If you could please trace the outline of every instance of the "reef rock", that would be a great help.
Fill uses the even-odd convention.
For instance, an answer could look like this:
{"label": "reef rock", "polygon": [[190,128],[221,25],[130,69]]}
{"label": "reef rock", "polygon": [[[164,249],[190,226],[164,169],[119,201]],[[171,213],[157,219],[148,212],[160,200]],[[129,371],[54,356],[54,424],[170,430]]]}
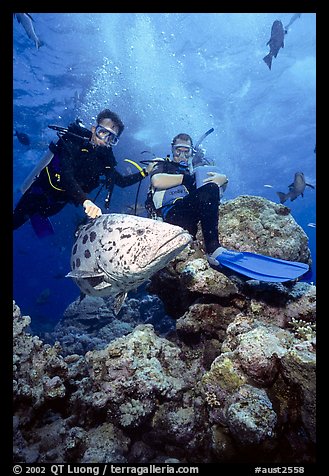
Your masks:
{"label": "reef rock", "polygon": [[14,317],[13,343],[14,401],[19,405],[21,401],[29,405],[29,413],[35,413],[38,408],[50,401],[60,400],[64,398],[66,394],[66,390],[64,382],[67,376],[68,371],[67,366],[63,358],[60,354],[61,350],[59,344],[52,346],[46,345],[36,336],[26,334],[24,330],[31,322],[30,317],[26,316],[21,316],[18,306],[14,303],[13,313]]}
{"label": "reef rock", "polygon": [[180,358],[180,349],[166,340],[158,337],[154,332],[153,325],[141,325],[136,327],[132,333],[127,336],[115,340],[104,349],[99,351],[91,351],[86,354],[86,360],[90,370],[90,377],[94,393],[85,396],[85,400],[94,407],[99,408],[106,407],[108,413],[114,415],[119,425],[123,427],[137,427],[149,417],[155,409],[158,399],[175,399],[187,386],[188,371]]}
{"label": "reef rock", "polygon": [[[219,206],[219,241],[226,248],[238,251],[249,251],[288,260],[305,262],[311,265],[311,259],[307,235],[290,214],[290,210],[285,206],[257,196],[241,196],[225,202]],[[201,300],[205,301],[209,295],[229,298],[242,291],[247,291],[251,295],[257,292],[259,288],[267,289],[269,295],[279,295],[282,301],[285,287],[279,284],[260,283],[250,284],[227,268],[215,270],[209,266],[205,254],[201,228],[199,227],[197,235],[197,241],[190,246],[167,266],[152,277],[149,291],[158,295],[163,302],[167,313],[176,319],[182,316],[193,303]]]}
{"label": "reef rock", "polygon": [[87,448],[83,455],[81,462],[84,463],[103,463],[112,462],[118,464],[127,462],[125,455],[128,451],[130,439],[124,436],[120,430],[109,423],[104,423],[96,428],[92,429],[88,432],[85,444]]}
{"label": "reef rock", "polygon": [[248,385],[243,385],[236,394],[233,402],[228,406],[227,413],[227,418],[228,426],[234,438],[240,443],[247,446],[258,444],[266,439],[274,437],[277,418],[276,414],[273,410],[272,404],[265,390],[256,388]]}
{"label": "reef rock", "polygon": [[298,389],[298,394],[300,401],[300,416],[304,426],[310,436],[312,442],[315,443],[316,439],[316,401],[315,397],[316,393],[316,366],[314,348],[311,342],[307,341],[302,344],[298,344],[294,346],[286,352],[281,361],[282,369],[282,375],[291,385],[295,385]]}
{"label": "reef rock", "polygon": [[[27,332],[31,317],[22,316],[18,307],[14,305],[14,461],[32,463],[47,462],[186,463],[246,462],[256,464],[262,461],[299,466],[315,462],[316,392],[316,287],[306,283],[262,283],[237,277],[222,270],[212,270],[207,262],[201,239],[188,247],[165,268],[153,276],[148,290],[156,295],[145,294],[129,299],[118,316],[113,315],[109,301],[92,298],[73,303],[67,311],[50,345]],[[220,205],[220,240],[227,248],[252,251],[293,260],[310,261],[307,237],[291,216],[288,208],[257,197],[244,196]],[[176,319],[176,326],[163,336],[160,318],[169,319],[166,312]],[[159,306],[159,296],[165,307]]]}
{"label": "reef rock", "polygon": [[208,294],[221,297],[227,297],[234,294],[238,291],[237,287],[226,276],[210,267],[207,260],[203,258],[196,258],[198,259],[189,260],[185,266],[180,266],[178,269],[180,274],[181,284],[187,291],[208,295]]}
{"label": "reef rock", "polygon": [[47,333],[43,336],[44,340],[50,343],[57,341],[60,343],[63,355],[77,354],[84,355],[88,350],[103,349],[110,342],[116,338],[124,336],[133,331],[134,327],[138,324],[148,323],[152,324],[158,333],[164,334],[174,327],[174,321],[170,317],[165,315],[162,302],[157,296],[147,295],[143,295],[138,299],[134,297],[128,297],[125,301],[119,314],[115,315],[113,311],[114,298],[103,298],[91,296],[85,296],[81,301],[80,297],[68,306],[53,332]]}
{"label": "reef rock", "polygon": [[219,236],[222,246],[239,251],[248,251],[288,260],[311,263],[310,252],[308,245],[308,239],[306,234],[301,227],[290,214],[290,209],[284,205],[275,203],[262,197],[242,195],[232,200],[228,200],[220,205],[219,228]]}
{"label": "reef rock", "polygon": [[198,335],[199,336],[204,335],[208,337],[213,337],[221,341],[223,341],[226,336],[226,329],[229,323],[236,317],[237,309],[233,307],[225,306],[216,303],[208,304],[193,304],[186,313],[182,317],[177,320],[176,329],[180,337],[186,341]]}

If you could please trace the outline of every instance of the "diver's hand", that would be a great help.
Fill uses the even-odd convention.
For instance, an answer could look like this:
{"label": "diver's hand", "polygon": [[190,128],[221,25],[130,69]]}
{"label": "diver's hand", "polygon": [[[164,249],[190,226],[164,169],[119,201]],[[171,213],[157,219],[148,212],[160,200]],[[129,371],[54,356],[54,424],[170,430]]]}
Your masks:
{"label": "diver's hand", "polygon": [[83,202],[83,206],[85,210],[85,213],[91,218],[95,218],[102,215],[102,212],[100,208],[91,201],[91,200],[88,199]]}
{"label": "diver's hand", "polygon": [[225,184],[227,184],[228,180],[226,175],[217,173],[215,172],[207,172],[208,178],[204,179],[203,182],[204,184],[211,183],[215,183],[220,187],[224,185]]}
{"label": "diver's hand", "polygon": [[159,160],[163,160],[164,159],[155,158],[157,159],[153,159],[153,161],[149,163],[145,169],[148,175],[152,171],[157,164],[158,164]]}

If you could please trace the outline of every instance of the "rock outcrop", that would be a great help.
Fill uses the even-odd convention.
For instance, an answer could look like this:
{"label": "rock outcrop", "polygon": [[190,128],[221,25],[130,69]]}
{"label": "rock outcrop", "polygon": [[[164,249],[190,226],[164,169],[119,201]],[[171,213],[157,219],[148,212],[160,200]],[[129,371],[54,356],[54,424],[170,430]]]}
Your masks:
{"label": "rock outcrop", "polygon": [[[247,280],[210,267],[205,257],[201,240],[188,248],[152,279],[149,290],[161,297],[168,316],[156,296],[145,293],[143,299],[128,301],[119,317],[113,315],[110,301],[91,298],[72,304],[52,337],[53,341],[28,334],[30,317],[23,316],[14,302],[14,461],[19,462],[103,462],[124,463],[179,462],[184,463],[263,462],[304,464],[315,461],[316,391],[315,382],[316,352],[316,287],[306,283],[270,284]],[[229,248],[259,252],[283,258],[309,262],[310,258],[304,234],[289,214],[289,208],[256,197],[241,197],[222,205],[220,231],[222,243]],[[162,313],[170,325],[161,330],[159,317]]]}

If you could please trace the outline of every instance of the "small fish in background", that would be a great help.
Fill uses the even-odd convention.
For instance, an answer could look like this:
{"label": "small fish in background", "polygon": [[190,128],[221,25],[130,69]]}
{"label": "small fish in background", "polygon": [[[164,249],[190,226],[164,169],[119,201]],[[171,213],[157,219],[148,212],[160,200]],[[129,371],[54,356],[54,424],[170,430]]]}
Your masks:
{"label": "small fish in background", "polygon": [[36,300],[36,304],[44,304],[48,302],[51,293],[49,288],[45,288],[39,295]]}
{"label": "small fish in background", "polygon": [[269,41],[265,44],[270,46],[270,52],[263,59],[268,66],[271,71],[272,60],[273,56],[275,59],[280,49],[284,47],[284,37],[285,33],[282,22],[279,20],[275,20],[272,26],[271,31],[271,36]]}
{"label": "small fish in background", "polygon": [[288,31],[288,28],[294,23],[292,22],[296,21],[299,17],[300,19],[301,13],[295,13],[291,18],[288,24],[288,25],[285,26],[285,33],[289,32]]}
{"label": "small fish in background", "polygon": [[34,42],[37,49],[37,50],[44,44],[38,37],[34,29],[34,27],[32,21],[35,21],[29,13],[14,13],[14,15],[19,23],[21,23],[29,38]]}
{"label": "small fish in background", "polygon": [[14,136],[16,136],[19,142],[24,145],[27,146],[31,145],[30,144],[30,139],[28,135],[24,133],[20,132],[16,130]]}
{"label": "small fish in background", "polygon": [[312,228],[316,228],[316,223],[308,223],[307,226]]}
{"label": "small fish in background", "polygon": [[303,173],[301,172],[297,172],[296,174],[295,172],[294,182],[288,186],[290,192],[286,193],[280,192],[276,192],[280,200],[280,203],[284,203],[289,197],[291,201],[295,200],[299,195],[304,196],[304,192],[306,187],[307,186],[313,189],[315,189],[316,188],[312,185],[305,182],[305,178]]}
{"label": "small fish in background", "polygon": [[269,188],[273,188],[273,186],[269,184],[264,184],[264,187]]}

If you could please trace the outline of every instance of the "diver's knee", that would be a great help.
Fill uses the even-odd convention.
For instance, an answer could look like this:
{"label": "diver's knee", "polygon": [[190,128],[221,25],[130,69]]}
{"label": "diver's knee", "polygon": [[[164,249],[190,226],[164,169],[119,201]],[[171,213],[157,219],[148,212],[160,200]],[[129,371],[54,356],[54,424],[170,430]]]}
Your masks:
{"label": "diver's knee", "polygon": [[206,197],[204,198],[215,197],[219,200],[219,188],[217,184],[213,182],[209,182],[204,185],[199,189],[199,193],[200,197]]}

